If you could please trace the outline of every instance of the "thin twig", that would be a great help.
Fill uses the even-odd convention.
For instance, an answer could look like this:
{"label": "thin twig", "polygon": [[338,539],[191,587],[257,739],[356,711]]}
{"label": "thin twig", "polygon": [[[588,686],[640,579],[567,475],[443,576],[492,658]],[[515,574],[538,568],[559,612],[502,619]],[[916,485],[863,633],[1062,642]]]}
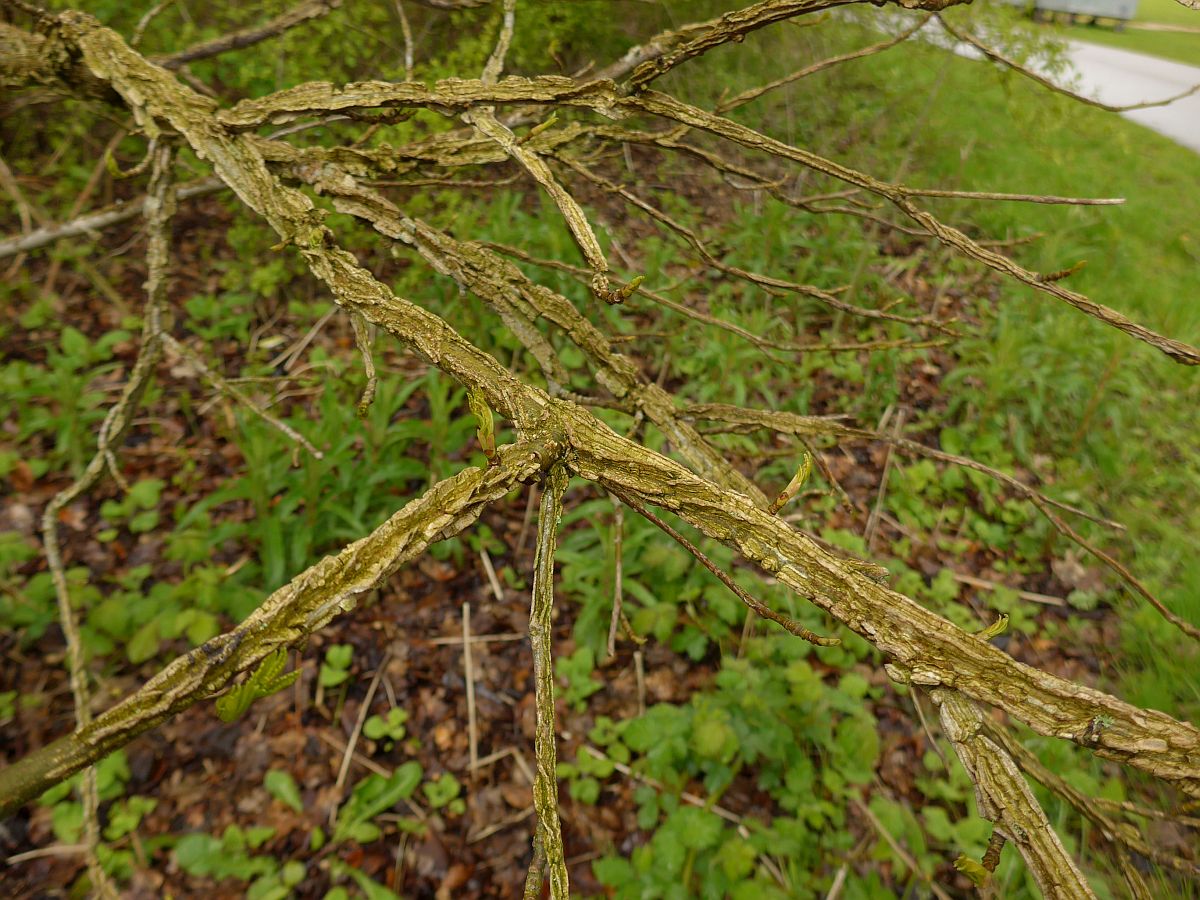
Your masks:
{"label": "thin twig", "polygon": [[[371,705],[390,657],[390,651],[385,653],[369,685],[367,692],[358,712],[355,724],[348,741],[335,783],[335,788],[340,792],[344,786],[350,763],[353,754],[364,724],[370,712]],[[337,805],[334,803],[329,822],[331,826],[336,817]]]}
{"label": "thin twig", "polygon": [[1127,801],[1122,801],[1101,797],[1093,797],[1093,801],[1096,805],[1138,816],[1162,820],[1166,820],[1195,829],[1200,829],[1200,819],[1192,818],[1182,814],[1143,806]]}
{"label": "thin twig", "polygon": [[47,857],[72,856],[86,854],[88,850],[87,844],[57,844],[49,846],[38,848],[8,857],[4,861],[6,866],[12,866],[24,862]]}
{"label": "thin twig", "polygon": [[462,623],[463,661],[467,703],[470,772],[473,780],[478,760],[478,743],[473,665],[471,647],[473,642],[471,637],[470,620],[471,611],[469,602],[463,602],[462,607]]}
{"label": "thin twig", "polygon": [[1105,206],[1121,205],[1126,202],[1125,198],[1090,198],[1014,193],[967,191],[903,187],[899,189],[905,196],[920,197],[1011,202],[1023,202],[1048,205]]}
{"label": "thin twig", "polygon": [[233,50],[241,49],[279,35],[308,20],[326,15],[341,4],[341,0],[306,0],[265,23],[230,33],[192,46],[182,51],[157,59],[158,64],[170,70],[180,69],[188,63],[218,55]]}
{"label": "thin twig", "polygon": [[515,22],[515,14],[516,0],[504,0],[501,28],[498,34],[497,41],[480,77],[481,81],[486,84],[494,84],[499,78],[503,70],[505,58],[513,37]]}
{"label": "thin twig", "polygon": [[[98,232],[110,226],[142,215],[149,197],[143,196],[133,200],[121,202],[57,225],[49,224],[25,234],[0,240],[0,258],[31,251],[60,240]],[[203,178],[180,186],[177,191],[177,201],[205,196],[227,187],[219,178]]]}
{"label": "thin twig", "polygon": [[[875,503],[867,523],[864,535],[867,553],[871,554],[880,515],[882,511],[893,461],[894,443],[889,443],[886,451],[885,462]],[[893,433],[896,439],[900,438],[906,413],[904,409],[900,409],[897,413],[895,423],[893,427]]]}
{"label": "thin twig", "polygon": [[613,506],[613,537],[614,559],[613,606],[607,640],[607,654],[610,659],[616,656],[616,635],[622,615],[623,593],[623,538],[624,526],[623,505],[610,495]]}
{"label": "thin twig", "polygon": [[404,57],[405,81],[414,81],[414,43],[413,34],[409,20],[403,6],[402,0],[394,0],[394,6],[399,20],[404,41]]}
{"label": "thin twig", "polygon": [[480,559],[493,594],[497,601],[503,603],[504,601],[504,593],[491,559],[485,547],[480,549]]}
{"label": "thin twig", "polygon": [[947,771],[951,768],[948,758],[933,733],[925,715],[918,690],[911,690],[911,696],[919,721],[929,741],[930,746],[942,762],[943,768]]}
{"label": "thin twig", "polygon": [[803,284],[743,269],[729,264],[712,252],[693,230],[674,219],[658,208],[634,194],[626,188],[609,181],[591,170],[574,158],[559,154],[560,161],[585,178],[605,190],[616,195],[643,212],[653,220],[685,240],[708,265],[732,276],[769,290],[789,292],[812,298],[835,309],[865,318],[895,321],[910,325],[921,325],[943,331],[948,329],[942,322],[929,317],[911,318],[847,303],[830,292],[812,285]]}
{"label": "thin twig", "polygon": [[855,514],[856,508],[848,493],[837,478],[826,460],[824,455],[815,448],[810,440],[803,436],[797,436],[801,444],[814,460],[821,475],[829,485],[843,509],[848,513]]}
{"label": "thin twig", "polygon": [[857,797],[853,797],[852,802],[856,809],[865,817],[875,830],[885,841],[896,855],[914,875],[923,881],[934,895],[941,900],[952,900],[949,896],[922,868],[918,862],[897,840],[886,827],[862,800]]}
{"label": "thin twig", "polygon": [[475,833],[469,833],[466,840],[468,846],[477,843],[489,837],[522,821],[535,813],[535,807],[531,806],[513,813]]}
{"label": "thin twig", "polygon": [[[28,237],[33,230],[33,218],[30,204],[26,199],[17,180],[1,155],[0,158],[0,184],[8,194],[16,209],[21,226],[22,237]],[[4,276],[6,280],[16,275],[23,263],[25,258],[24,254],[18,254]]]}
{"label": "thin twig", "polygon": [[[762,336],[734,323],[671,299],[662,291],[654,291],[640,284],[633,297],[642,297],[693,320],[727,331],[763,350],[775,350],[800,353],[835,353],[869,351],[891,349],[920,349],[946,345],[950,341],[945,338],[924,340],[902,339],[884,339],[867,341],[805,342],[779,340]],[[516,247],[491,241],[480,241],[482,245],[508,256],[514,257],[538,266],[566,272],[582,279],[585,284],[591,270],[559,261],[534,256]],[[627,338],[650,337],[645,332]],[[614,278],[614,284],[623,284],[620,280]]]}
{"label": "thin twig", "polygon": [[[393,773],[384,766],[356,751],[352,753],[353,761],[373,773],[385,778],[390,777]],[[326,744],[337,753],[344,753],[348,744],[344,740],[340,740],[322,730],[316,732],[317,738]]]}
{"label": "thin twig", "polygon": [[[267,362],[267,367],[273,370],[282,365],[285,370],[290,372],[304,350],[320,332],[332,317],[338,312],[339,308],[336,304],[331,304],[330,308],[317,320],[301,338],[290,345]],[[240,383],[243,379],[228,379],[232,383]],[[264,324],[264,330],[268,327]]]}
{"label": "thin twig", "polygon": [[1122,563],[1086,539],[1062,518],[1049,509],[1044,498],[1036,496],[1029,499],[1044,514],[1059,531],[1113,571],[1130,587],[1139,594],[1164,618],[1182,632],[1195,640],[1200,641],[1200,628],[1181,617],[1168,608]]}
{"label": "thin twig", "polygon": [[738,659],[744,658],[750,639],[754,636],[757,619],[755,612],[751,609],[747,609],[740,638],[738,645],[737,654]]}
{"label": "thin twig", "polygon": [[539,502],[538,485],[531,485],[528,493],[526,506],[513,555],[519,557],[523,551],[533,519],[533,512]]}
{"label": "thin twig", "polygon": [[[70,220],[78,216],[89,198],[100,184],[107,171],[106,161],[115,150],[126,134],[126,130],[120,129],[111,137],[83,188],[75,198],[67,215]],[[42,288],[43,297],[50,297],[54,292],[55,285],[64,260],[59,256],[53,257]],[[94,270],[90,263],[85,266],[81,264],[81,268]],[[47,220],[40,216],[42,226],[47,225]],[[33,210],[36,215],[41,211],[34,205]],[[93,275],[93,282],[100,280]]]}
{"label": "thin twig", "polygon": [[613,491],[619,499],[670,536],[716,577],[752,611],[765,618],[775,622],[794,635],[818,646],[835,646],[841,643],[840,639],[820,636],[788,617],[774,611],[759,601],[742,588],[723,570],[715,564],[701,551],[681,534],[649,510],[638,500],[632,496]]}
{"label": "thin twig", "polygon": [[1124,112],[1167,105],[1190,96],[1200,90],[1200,83],[1180,93],[1163,100],[1126,105],[1111,105],[1067,89],[1013,60],[997,49],[987,44],[968,32],[950,25],[943,17],[937,16],[939,23],[951,36],[974,47],[989,58],[1015,71],[1052,91],[1066,96],[1074,100],[1111,112]]}
{"label": "thin twig", "polygon": [[982,246],[961,230],[945,223],[926,210],[914,204],[902,186],[883,181],[805,149],[790,145],[750,128],[655,91],[622,98],[621,106],[659,116],[707,132],[745,147],[800,164],[811,170],[859,187],[885,199],[948,246],[965,256],[1060,300],[1082,312],[1153,347],[1181,365],[1200,365],[1200,348],[1155,332],[1117,311],[1053,282],[1047,282],[1038,273],[1025,268],[1012,259]]}
{"label": "thin twig", "polygon": [[183,358],[199,372],[214,388],[242,404],[260,418],[302,447],[317,459],[323,459],[323,453],[317,449],[302,435],[289,425],[263,409],[248,396],[208,366],[200,356],[171,335],[164,333],[162,338],[165,345],[173,352]]}
{"label": "thin twig", "polygon": [[521,773],[528,785],[532,788],[536,781],[536,776],[525,755],[518,750],[513,748],[512,755],[518,769]]}
{"label": "thin twig", "polygon": [[171,0],[160,0],[160,2],[148,10],[139,20],[136,25],[130,40],[130,46],[135,47],[140,43],[146,29],[155,17],[173,1]]}
{"label": "thin twig", "polygon": [[849,862],[845,862],[839,868],[831,885],[829,890],[825,896],[825,900],[837,900],[840,896],[844,884],[847,878],[849,870]]}
{"label": "thin twig", "polygon": [[889,49],[906,40],[926,25],[932,16],[925,16],[890,39],[849,53],[825,59],[801,69],[782,78],[756,88],[750,89],[721,102],[713,110],[721,115],[748,103],[769,92],[842,63],[877,54]]}
{"label": "thin twig", "polygon": [[[58,602],[60,623],[67,647],[67,660],[78,728],[86,727],[91,721],[91,697],[78,622],[70,597],[57,531],[59,513],[95,485],[107,469],[116,473],[111,447],[119,443],[126,431],[161,354],[162,342],[161,310],[165,301],[169,258],[169,228],[175,205],[170,173],[173,156],[169,147],[156,149],[150,191],[147,197],[149,232],[147,259],[146,301],[141,345],[137,359],[118,401],[109,411],[99,429],[96,452],[80,477],[51,500],[43,511],[42,526],[45,554]],[[87,868],[94,890],[102,897],[116,897],[115,890],[96,858],[96,849],[99,843],[98,800],[95,767],[88,767],[84,773],[82,795],[84,842],[87,848]]]}
{"label": "thin twig", "polygon": [[872,842],[869,833],[852,849],[838,871],[824,900],[838,900],[849,871],[851,863],[861,855]]}
{"label": "thin twig", "polygon": [[1011,489],[1030,502],[1036,499],[1050,506],[1118,531],[1126,531],[1125,527],[1119,523],[1050,497],[1010,475],[972,459],[929,447],[910,439],[844,424],[833,418],[806,416],[780,411],[752,410],[725,404],[694,404],[685,411],[690,418],[726,422],[737,426],[748,425],[803,437],[817,437],[824,436],[843,439],[878,441],[892,444],[905,455],[929,458],[981,472]]}
{"label": "thin twig", "polygon": [[1010,587],[1006,585],[967,574],[951,571],[953,579],[962,584],[991,591],[1004,590],[1015,591],[1019,598],[1027,601],[1052,606],[1063,607],[1067,605],[1067,601],[1059,597]]}
{"label": "thin twig", "polygon": [[[527,784],[532,787],[535,781],[535,777],[527,761],[518,749],[510,746],[481,758],[476,763],[476,769],[482,769],[500,760],[512,756],[516,769],[525,779]],[[522,634],[522,638],[527,637]]]}

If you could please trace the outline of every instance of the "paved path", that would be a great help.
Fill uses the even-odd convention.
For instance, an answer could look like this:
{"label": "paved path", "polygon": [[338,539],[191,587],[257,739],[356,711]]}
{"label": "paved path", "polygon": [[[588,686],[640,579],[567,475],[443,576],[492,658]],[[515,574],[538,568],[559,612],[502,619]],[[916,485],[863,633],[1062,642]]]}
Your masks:
{"label": "paved path", "polygon": [[[1096,98],[1111,105],[1127,105],[1152,100],[1161,100],[1180,93],[1200,83],[1200,68],[1128,51],[1071,40],[1068,55],[1079,74],[1078,89],[1082,94]],[[1126,118],[1153,129],[1200,154],[1200,92],[1162,107],[1155,107],[1122,113]]]}
{"label": "paved path", "polygon": [[[1200,68],[1139,53],[1078,41],[1067,41],[1067,55],[1075,69],[1075,76],[1056,76],[1035,64],[1034,68],[1064,87],[1112,106],[1125,106],[1150,101],[1159,101],[1178,95],[1200,83]],[[1127,118],[1168,137],[1200,154],[1200,92],[1166,105],[1122,113]],[[982,60],[984,56],[972,46],[957,42],[941,29],[926,26],[922,33],[925,39],[949,49],[963,57]],[[993,41],[1003,49],[1003,41]]]}

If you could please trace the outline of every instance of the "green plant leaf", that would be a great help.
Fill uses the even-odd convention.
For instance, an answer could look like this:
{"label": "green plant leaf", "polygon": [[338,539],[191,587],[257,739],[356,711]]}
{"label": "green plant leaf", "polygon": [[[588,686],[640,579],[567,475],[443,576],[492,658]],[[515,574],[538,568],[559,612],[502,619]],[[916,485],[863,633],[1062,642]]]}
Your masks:
{"label": "green plant leaf", "polygon": [[131,663],[139,664],[151,658],[157,654],[159,646],[159,624],[156,619],[152,619],[135,631],[126,646],[126,653]]}
{"label": "green plant leaf", "polygon": [[247,680],[235,686],[225,695],[216,700],[217,715],[224,721],[231,722],[241,717],[256,700],[277,692],[291,685],[300,675],[299,669],[285,674],[281,674],[287,660],[287,650],[279,649],[264,658],[256,669]]}
{"label": "green plant leaf", "polygon": [[444,807],[457,797],[461,790],[461,784],[453,774],[446,772],[433,781],[429,781],[422,785],[422,790],[431,806],[436,809]]}
{"label": "green plant leaf", "polygon": [[988,884],[991,878],[991,873],[978,861],[964,855],[959,855],[954,862],[954,867],[965,875],[978,887],[982,887]]}
{"label": "green plant leaf", "polygon": [[389,778],[374,774],[367,776],[355,786],[350,800],[339,813],[333,836],[335,843],[350,837],[355,827],[366,823],[376,815],[389,809],[401,800],[410,797],[423,778],[423,770],[419,763],[410,761],[397,768]]}
{"label": "green plant leaf", "polygon": [[273,769],[267,772],[263,780],[264,787],[271,796],[284,803],[299,813],[303,811],[303,803],[299,788],[293,776],[287,770]]}

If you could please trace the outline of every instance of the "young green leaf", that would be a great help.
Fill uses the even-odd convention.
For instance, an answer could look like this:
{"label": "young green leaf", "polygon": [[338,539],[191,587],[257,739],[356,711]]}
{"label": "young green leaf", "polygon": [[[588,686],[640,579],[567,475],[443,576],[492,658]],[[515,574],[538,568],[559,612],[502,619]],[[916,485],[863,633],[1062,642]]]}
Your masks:
{"label": "young green leaf", "polygon": [[481,449],[491,466],[496,460],[496,450],[493,415],[482,392],[471,386],[467,392],[467,400],[469,409],[476,420],[477,430],[477,436]]}
{"label": "young green leaf", "polygon": [[768,511],[775,514],[792,499],[803,485],[810,474],[813,464],[813,457],[806,451],[803,455],[801,463],[793,477],[785,488],[771,504]]}
{"label": "young green leaf", "polygon": [[989,883],[991,874],[980,862],[961,854],[954,862],[955,868],[969,878],[974,885],[981,888]]}
{"label": "young green leaf", "polygon": [[255,701],[284,689],[292,684],[299,676],[299,670],[284,674],[282,670],[286,664],[287,650],[279,649],[265,658],[246,681],[236,686],[216,701],[217,715],[225,722],[235,721],[243,715]]}

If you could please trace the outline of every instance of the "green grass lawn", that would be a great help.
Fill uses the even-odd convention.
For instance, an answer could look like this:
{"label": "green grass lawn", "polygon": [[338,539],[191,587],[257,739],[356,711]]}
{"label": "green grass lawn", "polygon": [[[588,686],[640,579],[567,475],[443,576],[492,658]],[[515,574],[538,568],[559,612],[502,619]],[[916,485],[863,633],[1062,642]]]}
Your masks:
{"label": "green grass lawn", "polygon": [[1200,12],[1191,9],[1174,0],[1139,0],[1136,21],[1140,21],[1196,27],[1200,27]]}
{"label": "green grass lawn", "polygon": [[1127,28],[1123,31],[1117,31],[1109,27],[1076,25],[1062,28],[1062,36],[1071,39],[1104,45],[1193,65],[1200,66],[1200,34],[1150,31]]}
{"label": "green grass lawn", "polygon": [[1173,0],[1139,0],[1137,14],[1132,24],[1119,31],[1110,24],[1097,26],[1085,25],[1067,26],[1061,29],[1064,37],[1146,54],[1200,66],[1200,31],[1193,33],[1145,30],[1135,27],[1140,23],[1148,23],[1189,27],[1200,30],[1200,11],[1194,11]]}

